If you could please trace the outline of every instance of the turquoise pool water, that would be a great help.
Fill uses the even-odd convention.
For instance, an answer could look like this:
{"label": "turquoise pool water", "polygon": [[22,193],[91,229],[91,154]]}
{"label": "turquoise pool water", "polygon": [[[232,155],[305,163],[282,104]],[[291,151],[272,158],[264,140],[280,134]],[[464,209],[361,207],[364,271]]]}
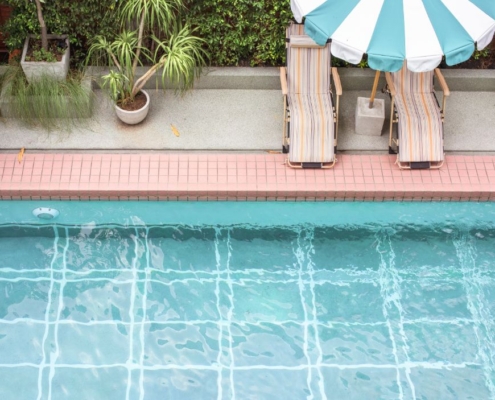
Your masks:
{"label": "turquoise pool water", "polygon": [[[308,399],[495,399],[495,204],[339,203],[332,204],[262,203],[82,203],[0,202],[0,399]],[[43,204],[60,210],[59,218],[47,222],[34,217],[31,210]]]}

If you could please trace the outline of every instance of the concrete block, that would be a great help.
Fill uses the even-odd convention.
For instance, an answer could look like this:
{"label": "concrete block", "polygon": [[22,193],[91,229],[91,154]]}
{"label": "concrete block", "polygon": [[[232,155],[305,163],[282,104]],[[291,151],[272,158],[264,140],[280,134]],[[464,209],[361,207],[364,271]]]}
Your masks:
{"label": "concrete block", "polygon": [[373,108],[369,108],[369,98],[359,97],[358,98],[356,109],[356,119],[355,130],[357,134],[372,136],[381,136],[385,115],[385,103],[383,99],[375,99]]}
{"label": "concrete block", "polygon": [[29,45],[29,40],[35,36],[29,34],[25,41],[20,63],[28,82],[38,79],[42,76],[46,75],[59,80],[65,80],[69,70],[70,50],[70,43],[67,35],[56,35],[48,34],[48,40],[59,39],[64,40],[66,44],[66,50],[62,57],[62,61],[52,62],[43,62],[25,61]]}

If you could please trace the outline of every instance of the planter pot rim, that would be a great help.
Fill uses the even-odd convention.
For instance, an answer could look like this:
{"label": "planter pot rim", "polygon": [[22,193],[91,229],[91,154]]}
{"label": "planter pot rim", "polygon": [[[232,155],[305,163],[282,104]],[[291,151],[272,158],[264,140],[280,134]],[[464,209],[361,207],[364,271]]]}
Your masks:
{"label": "planter pot rim", "polygon": [[141,92],[145,95],[146,99],[146,101],[145,105],[141,108],[136,110],[131,110],[133,111],[126,110],[117,105],[117,103],[115,103],[115,107],[117,108],[124,113],[128,113],[130,114],[138,112],[149,105],[150,101],[150,98],[147,92],[143,89],[141,89],[140,92]]}
{"label": "planter pot rim", "polygon": [[134,125],[139,123],[143,121],[146,117],[148,113],[150,104],[150,98],[147,92],[142,89],[141,92],[146,96],[146,101],[145,105],[141,108],[137,110],[130,111],[122,109],[116,104],[114,104],[115,109],[118,117],[121,121],[129,125]]}

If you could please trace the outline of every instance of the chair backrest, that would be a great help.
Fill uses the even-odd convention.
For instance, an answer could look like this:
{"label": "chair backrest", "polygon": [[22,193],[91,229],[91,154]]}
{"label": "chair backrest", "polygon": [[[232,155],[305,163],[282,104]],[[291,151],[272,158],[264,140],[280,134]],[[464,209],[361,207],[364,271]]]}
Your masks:
{"label": "chair backrest", "polygon": [[286,36],[288,40],[287,45],[287,77],[289,93],[299,94],[318,93],[330,93],[331,60],[330,47],[329,43],[324,46],[319,46],[308,36],[304,32],[304,25],[292,23],[287,29]]}
{"label": "chair backrest", "polygon": [[405,61],[401,70],[397,72],[392,73],[392,75],[396,91],[398,92],[413,93],[433,93],[433,79],[434,71],[430,71],[426,72],[418,73],[410,71],[407,66]]}

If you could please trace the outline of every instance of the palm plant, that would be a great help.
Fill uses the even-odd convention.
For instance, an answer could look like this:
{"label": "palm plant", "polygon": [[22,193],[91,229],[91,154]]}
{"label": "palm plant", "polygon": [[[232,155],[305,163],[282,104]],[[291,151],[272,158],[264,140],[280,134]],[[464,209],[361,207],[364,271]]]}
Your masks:
{"label": "palm plant", "polygon": [[[139,93],[146,83],[161,68],[163,84],[167,80],[178,85],[179,89],[185,90],[192,87],[195,77],[200,75],[201,66],[205,65],[205,59],[206,55],[202,47],[204,40],[193,35],[193,31],[187,23],[183,25],[178,21],[180,13],[185,7],[183,0],[123,0],[118,7],[117,15],[122,24],[122,30],[112,41],[102,36],[96,36],[88,51],[88,62],[103,59],[111,69],[110,73],[102,77],[103,81],[103,86],[107,88],[113,101],[122,106],[134,101],[135,96]],[[138,65],[142,65],[143,60],[149,67],[145,74],[136,79],[136,72]],[[129,29],[133,24],[137,24],[137,29]]]}

